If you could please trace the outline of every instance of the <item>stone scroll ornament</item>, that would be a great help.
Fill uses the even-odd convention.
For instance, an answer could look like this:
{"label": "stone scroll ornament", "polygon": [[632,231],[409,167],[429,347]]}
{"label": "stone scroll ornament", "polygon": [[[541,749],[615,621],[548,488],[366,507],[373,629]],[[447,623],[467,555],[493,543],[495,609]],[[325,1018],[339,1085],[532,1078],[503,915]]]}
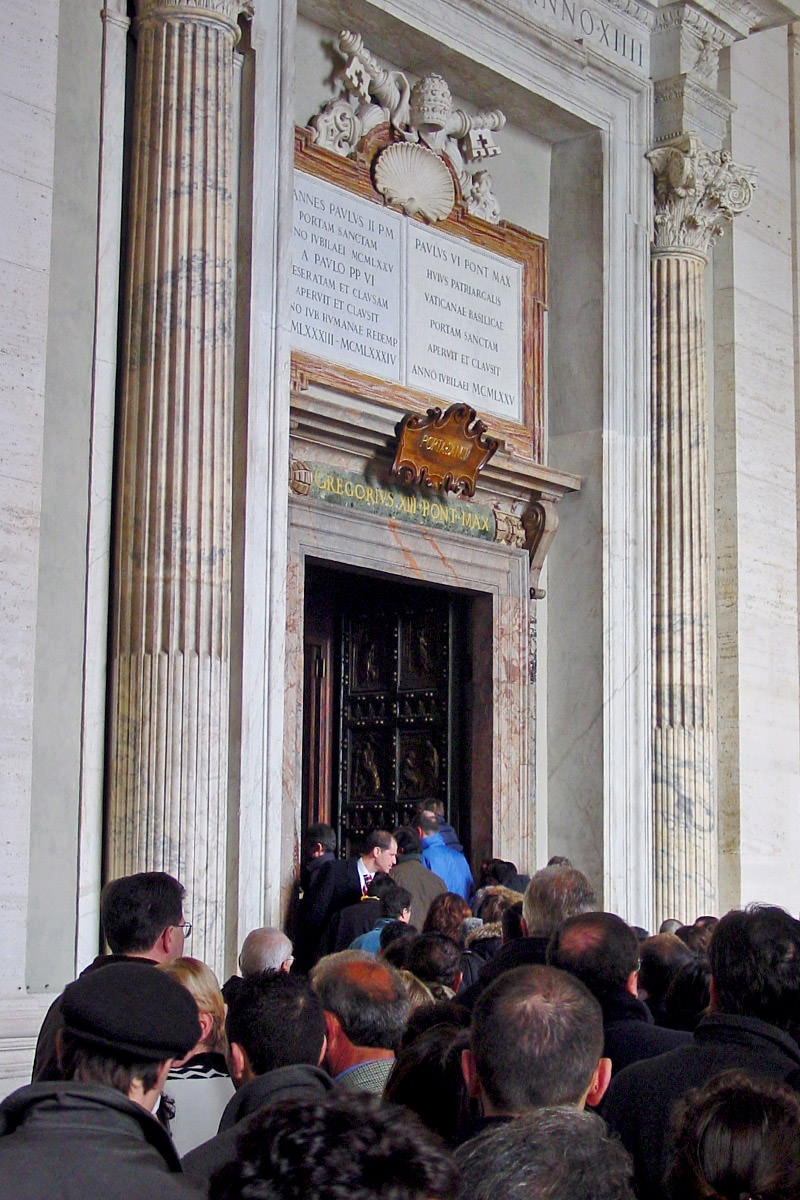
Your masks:
{"label": "stone scroll ornament", "polygon": [[315,144],[347,158],[353,157],[373,130],[388,126],[390,145],[383,144],[371,162],[375,189],[392,205],[432,223],[447,218],[456,203],[456,181],[467,212],[496,225],[500,219],[500,210],[485,163],[501,152],[492,134],[505,126],[506,116],[497,108],[471,115],[454,107],[448,83],[438,74],[427,74],[412,86],[401,71],[385,68],[364,46],[361,34],[343,30],[334,45],[346,62],[341,75],[341,93],[325,105],[309,122]]}
{"label": "stone scroll ornament", "polygon": [[655,220],[655,251],[690,250],[706,255],[723,230],[728,220],[749,207],[756,185],[756,173],[752,168],[736,165],[727,151],[713,151],[705,148],[695,133],[688,133],[663,144],[648,152],[647,156],[654,174],[656,207]]}
{"label": "stone scroll ornament", "polygon": [[477,418],[475,410],[465,404],[457,404],[449,407],[444,413],[437,407],[428,409],[426,415],[412,414],[405,416],[397,426],[398,446],[391,472],[404,484],[420,484],[470,496],[474,495],[477,476],[498,449],[499,443],[495,438],[485,437],[487,426]]}

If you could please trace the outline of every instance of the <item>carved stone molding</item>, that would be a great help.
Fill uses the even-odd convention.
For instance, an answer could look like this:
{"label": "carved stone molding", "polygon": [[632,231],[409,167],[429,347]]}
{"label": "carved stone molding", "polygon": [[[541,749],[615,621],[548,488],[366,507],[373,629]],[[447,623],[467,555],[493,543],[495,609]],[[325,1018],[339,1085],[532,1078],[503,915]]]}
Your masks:
{"label": "carved stone molding", "polygon": [[717,43],[720,49],[731,41],[731,37],[723,32],[718,23],[707,14],[688,5],[674,4],[658,11],[653,18],[653,32],[657,34],[683,28],[691,29],[699,37],[712,40]]}
{"label": "carved stone molding", "polygon": [[691,5],[682,3],[668,3],[657,11],[653,19],[653,27],[656,32],[686,22],[701,31],[712,29],[721,31],[730,41],[745,38],[756,31],[786,24],[791,18],[791,13],[798,13],[798,5],[784,0],[692,0]]}
{"label": "carved stone molding", "polygon": [[605,0],[608,8],[614,9],[640,23],[645,29],[650,30],[653,24],[653,14],[649,6],[640,3],[636,0]]}
{"label": "carved stone molding", "polygon": [[654,252],[692,251],[706,258],[716,238],[722,234],[725,222],[746,209],[751,202],[756,183],[756,173],[753,169],[734,164],[726,151],[708,151],[694,133],[687,133],[650,151],[646,155],[654,172],[656,209],[655,213]]}
{"label": "carved stone molding", "polygon": [[706,81],[686,74],[680,74],[657,80],[654,85],[654,132],[658,145],[666,145],[683,136],[687,129],[691,129],[712,148],[717,149],[721,147],[726,137],[729,120],[734,107],[731,101],[712,89]]}
{"label": "carved stone molding", "polygon": [[306,496],[310,493],[313,476],[313,472],[310,465],[296,458],[292,457],[290,461],[289,476],[289,489],[294,495]]}
{"label": "carved stone molding", "polygon": [[290,384],[292,392],[302,392],[308,390],[310,381],[308,373],[299,368],[293,359],[291,366]]}
{"label": "carved stone molding", "polygon": [[502,544],[518,548],[525,548],[527,537],[521,517],[505,512],[498,507],[495,507],[495,541]]}
{"label": "carved stone molding", "polygon": [[530,560],[531,599],[543,599],[546,592],[538,586],[540,576],[546,557],[557,531],[559,521],[556,506],[558,500],[554,497],[540,494],[526,510],[522,517]]}
{"label": "carved stone molding", "polygon": [[106,0],[101,11],[101,18],[104,23],[115,25],[119,28],[127,30],[130,25],[130,20],[127,14],[127,5],[126,0]]}

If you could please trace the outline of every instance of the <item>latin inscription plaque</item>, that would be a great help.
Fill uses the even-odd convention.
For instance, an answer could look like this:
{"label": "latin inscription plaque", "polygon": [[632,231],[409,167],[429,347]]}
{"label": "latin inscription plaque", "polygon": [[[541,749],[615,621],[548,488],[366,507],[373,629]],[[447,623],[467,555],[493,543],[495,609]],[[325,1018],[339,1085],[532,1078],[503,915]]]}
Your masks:
{"label": "latin inscription plaque", "polygon": [[391,210],[384,209],[310,175],[296,172],[294,190],[293,251],[291,302],[292,348],[328,358],[393,382],[402,383],[400,307],[402,268],[403,217]]}
{"label": "latin inscription plaque", "polygon": [[408,318],[407,384],[457,402],[467,402],[483,411],[515,421],[522,421],[521,296],[521,265],[438,231],[414,225],[407,229]]}
{"label": "latin inscription plaque", "polygon": [[522,265],[413,220],[302,171],[295,171],[291,308],[292,348],[451,402],[465,401],[485,413],[522,423]]}
{"label": "latin inscription plaque", "polygon": [[290,290],[290,335],[293,389],[321,387],[347,407],[351,397],[362,397],[406,413],[425,413],[431,408],[463,403],[478,410],[507,449],[539,463],[544,457],[544,317],[547,305],[547,242],[503,220],[497,226],[468,213],[458,200],[449,216],[431,225],[380,201],[369,165],[395,135],[389,124],[371,130],[354,158],[345,158],[314,143],[312,129],[295,129],[294,235]]}
{"label": "latin inscription plaque", "polygon": [[497,521],[494,509],[446,496],[418,495],[415,491],[399,488],[390,480],[368,482],[363,476],[316,464],[302,464],[310,471],[307,485],[297,490],[300,494],[341,507],[365,512],[489,541],[497,540]]}

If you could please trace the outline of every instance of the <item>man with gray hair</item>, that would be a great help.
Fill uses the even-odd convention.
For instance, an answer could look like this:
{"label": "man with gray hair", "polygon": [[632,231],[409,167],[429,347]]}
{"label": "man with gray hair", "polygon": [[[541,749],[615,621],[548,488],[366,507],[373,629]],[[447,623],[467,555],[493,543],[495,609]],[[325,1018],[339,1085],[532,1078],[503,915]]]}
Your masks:
{"label": "man with gray hair", "polygon": [[388,964],[362,951],[352,950],[326,956],[313,968],[310,978],[311,986],[323,1005],[327,1038],[325,1060],[336,1087],[354,1091],[368,1091],[381,1094],[394,1062],[394,1051],[405,1029],[409,1008],[408,995],[401,976]]}
{"label": "man with gray hair", "polygon": [[567,918],[595,910],[596,900],[591,885],[584,874],[571,866],[548,866],[536,872],[526,887],[522,904],[522,922],[523,936],[506,942],[482,969],[476,982],[458,996],[459,1003],[471,1008],[485,987],[507,970],[524,965],[545,965],[547,948],[550,939]]}
{"label": "man with gray hair", "polygon": [[523,1197],[527,1200],[634,1200],[631,1160],[619,1141],[609,1134],[604,1122],[595,1114],[566,1107],[543,1108],[487,1130],[471,1141],[457,1157],[461,1173],[459,1200],[496,1200],[501,1196]]}
{"label": "man with gray hair", "polygon": [[245,939],[239,957],[239,968],[244,978],[268,971],[280,971],[289,972],[293,961],[293,946],[289,938],[279,929],[272,927],[262,927],[249,932]]}

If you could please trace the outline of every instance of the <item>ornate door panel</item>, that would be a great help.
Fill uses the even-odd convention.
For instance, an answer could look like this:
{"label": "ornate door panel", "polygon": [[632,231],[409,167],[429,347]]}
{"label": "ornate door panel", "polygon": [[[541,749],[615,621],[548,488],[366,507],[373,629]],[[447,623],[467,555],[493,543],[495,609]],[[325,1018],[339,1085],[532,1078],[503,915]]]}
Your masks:
{"label": "ornate door panel", "polygon": [[377,581],[360,580],[342,610],[339,665],[339,763],[338,796],[340,846],[359,840],[372,828],[392,828],[409,820],[419,800],[442,799],[449,813],[453,799],[454,779],[451,765],[456,713],[452,647],[456,604],[446,593],[389,587]]}

